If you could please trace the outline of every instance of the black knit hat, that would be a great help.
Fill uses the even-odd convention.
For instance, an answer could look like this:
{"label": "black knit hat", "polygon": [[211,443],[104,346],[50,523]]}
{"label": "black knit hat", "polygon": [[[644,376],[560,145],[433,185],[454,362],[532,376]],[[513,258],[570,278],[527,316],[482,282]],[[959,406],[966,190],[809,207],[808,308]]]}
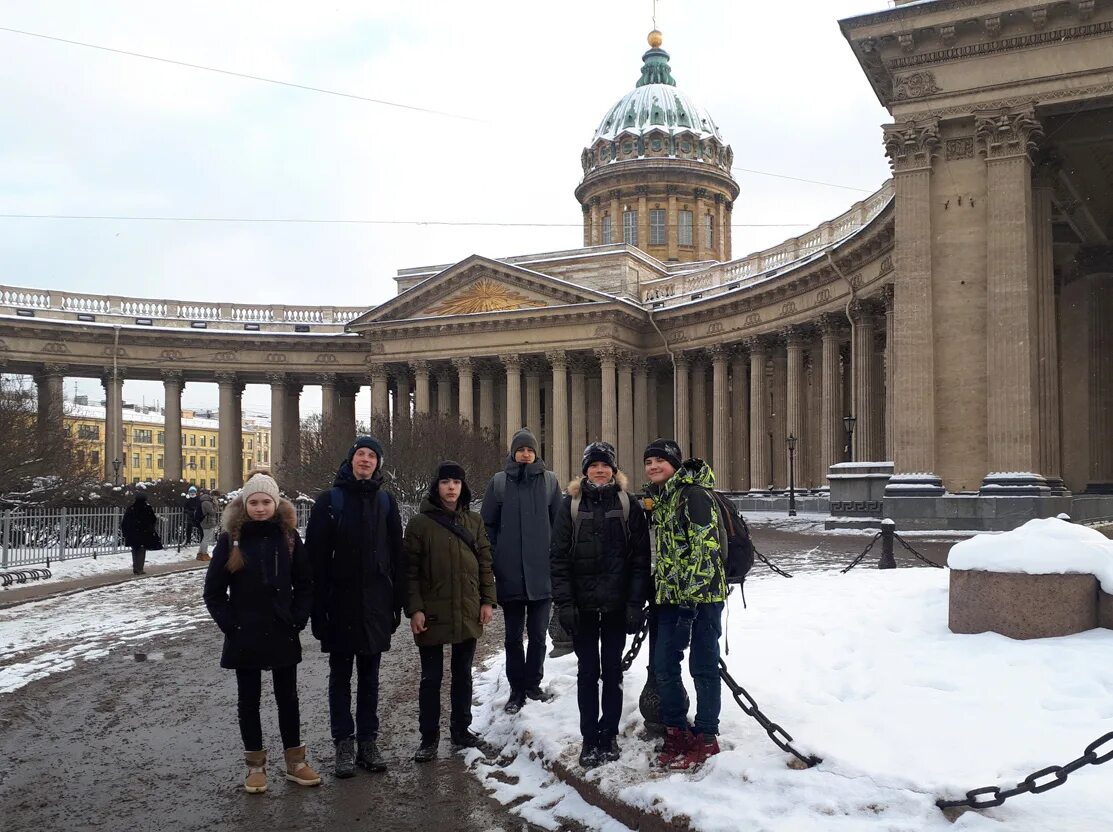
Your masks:
{"label": "black knit hat", "polygon": [[348,451],[347,458],[347,462],[351,462],[357,450],[361,448],[367,448],[371,450],[376,454],[378,461],[378,467],[382,466],[384,462],[384,454],[382,445],[379,440],[371,436],[362,436],[357,438],[355,442]]}
{"label": "black knit hat", "polygon": [[436,478],[438,482],[447,479],[455,479],[466,483],[466,473],[464,468],[457,462],[450,460],[445,460],[440,462],[437,469]]}
{"label": "black knit hat", "polygon": [[527,447],[531,448],[535,453],[539,455],[537,439],[529,429],[524,427],[516,432],[512,439],[510,447],[510,455],[513,456],[518,450]]}
{"label": "black knit hat", "polygon": [[682,464],[682,451],[676,440],[657,438],[647,446],[643,455],[643,461],[652,457],[660,458],[668,462],[675,470],[679,470]]}
{"label": "black knit hat", "polygon": [[466,480],[466,470],[458,463],[450,459],[439,462],[437,470],[430,484],[427,496],[434,505],[442,506],[438,487],[441,480],[448,479],[459,479],[462,485],[460,495],[457,502],[457,510],[465,510],[470,503],[472,498],[471,492]]}
{"label": "black knit hat", "polygon": [[595,442],[588,445],[584,450],[582,461],[582,474],[586,475],[589,467],[592,463],[599,462],[607,464],[612,470],[612,472],[617,472],[618,468],[616,460],[616,452],[613,446],[606,442]]}

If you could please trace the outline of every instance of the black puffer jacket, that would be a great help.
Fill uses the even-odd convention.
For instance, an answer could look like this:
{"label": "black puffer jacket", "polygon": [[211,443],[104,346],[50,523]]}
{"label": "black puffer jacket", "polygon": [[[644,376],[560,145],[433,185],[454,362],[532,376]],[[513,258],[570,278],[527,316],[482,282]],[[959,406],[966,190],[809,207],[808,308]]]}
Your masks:
{"label": "black puffer jacket", "polygon": [[136,497],[132,505],[126,510],[121,520],[120,529],[126,545],[135,548],[151,548],[157,538],[157,516],[145,497]]}
{"label": "black puffer jacket", "polygon": [[343,505],[339,512],[333,502],[333,489],[323,492],[317,499],[311,511],[307,529],[307,544],[312,562],[314,586],[312,629],[314,637],[320,640],[322,651],[346,654],[372,654],[389,650],[392,634],[400,621],[407,586],[406,561],[403,551],[400,513],[395,498],[383,489],[378,470],[371,480],[356,480],[349,459],[339,467],[334,486],[342,491]]}
{"label": "black puffer jacket", "polygon": [[[220,666],[230,669],[266,669],[293,665],[302,661],[299,633],[307,624],[312,602],[312,579],[308,553],[297,532],[295,509],[286,499],[281,500],[275,518],[265,521],[248,521],[241,498],[237,498],[225,509],[223,521],[226,531],[220,535],[206,574],[203,597],[208,610],[225,637]],[[227,567],[233,539],[238,539],[245,566],[233,574]]]}
{"label": "black puffer jacket", "polygon": [[[623,530],[623,517],[618,492],[626,489],[626,477],[619,471],[614,482],[602,487],[596,487],[583,478],[569,485],[554,526],[550,553],[554,604],[573,604],[581,610],[613,611],[622,609],[628,604],[643,605],[650,596],[650,564],[648,526],[644,511],[636,499],[632,497],[626,535]],[[578,536],[573,542],[572,498],[581,495]]]}

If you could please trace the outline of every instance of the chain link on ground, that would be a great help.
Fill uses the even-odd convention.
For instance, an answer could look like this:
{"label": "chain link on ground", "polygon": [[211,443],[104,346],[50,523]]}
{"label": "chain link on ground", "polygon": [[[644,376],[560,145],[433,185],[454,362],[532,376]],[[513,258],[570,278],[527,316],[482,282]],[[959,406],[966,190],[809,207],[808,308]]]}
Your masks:
{"label": "chain link on ground", "polygon": [[762,727],[777,746],[795,757],[808,768],[813,767],[822,762],[822,758],[812,755],[805,755],[792,746],[793,737],[779,725],[771,721],[761,710],[756,701],[730,674],[724,661],[719,658],[719,675],[730,691],[739,707]]}
{"label": "chain link on ground", "polygon": [[630,669],[637,657],[649,631],[649,616],[646,612],[640,631],[634,635],[630,648],[627,651],[621,663],[621,668],[624,673]]}
{"label": "chain link on ground", "polygon": [[859,564],[866,556],[881,536],[881,532],[879,530],[860,554],[846,567],[840,571],[840,574],[845,574]]}
{"label": "chain link on ground", "polygon": [[930,566],[937,568],[945,568],[944,565],[936,563],[917,551],[898,534],[894,532],[894,537],[903,547],[920,560]]}
{"label": "chain link on ground", "polygon": [[[953,800],[937,800],[936,805],[942,810],[959,808],[984,809],[1000,806],[1008,799],[1024,793],[1040,794],[1064,784],[1070,774],[1088,765],[1099,765],[1113,759],[1113,731],[1100,737],[1088,745],[1080,757],[1063,766],[1049,766],[1034,772],[1022,780],[1013,789],[1003,789],[999,786],[989,786],[967,791],[965,799]],[[1100,755],[1097,749],[1106,744],[1111,747]]]}
{"label": "chain link on ground", "polygon": [[787,578],[793,577],[792,573],[790,573],[769,560],[768,557],[754,547],[755,557],[777,574]]}

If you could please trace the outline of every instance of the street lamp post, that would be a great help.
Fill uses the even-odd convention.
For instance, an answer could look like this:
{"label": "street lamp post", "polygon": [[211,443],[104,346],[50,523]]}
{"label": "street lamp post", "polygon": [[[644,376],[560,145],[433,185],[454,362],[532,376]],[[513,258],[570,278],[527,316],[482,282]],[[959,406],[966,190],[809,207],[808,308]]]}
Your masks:
{"label": "street lamp post", "polygon": [[853,441],[853,437],[856,421],[856,417],[852,415],[848,415],[843,418],[847,439],[847,451],[848,461],[854,462]]}
{"label": "street lamp post", "polygon": [[118,457],[113,459],[112,464],[113,469],[114,473],[113,485],[119,485],[119,474],[121,465],[121,461]]}
{"label": "street lamp post", "polygon": [[794,457],[798,439],[791,433],[786,440],[789,457],[789,501],[788,516],[796,516],[795,490],[794,475]]}

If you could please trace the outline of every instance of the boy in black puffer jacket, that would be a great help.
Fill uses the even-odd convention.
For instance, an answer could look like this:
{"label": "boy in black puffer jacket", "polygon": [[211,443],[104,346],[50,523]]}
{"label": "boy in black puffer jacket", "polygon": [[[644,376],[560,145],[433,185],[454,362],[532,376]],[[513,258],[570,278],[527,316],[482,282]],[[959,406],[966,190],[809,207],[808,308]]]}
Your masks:
{"label": "boy in black puffer jacket", "polygon": [[[578,661],[578,701],[583,742],[579,763],[586,769],[618,758],[617,733],[622,707],[622,679],[621,658],[626,634],[638,632],[651,587],[648,525],[642,507],[626,493],[627,478],[618,470],[613,447],[601,441],[585,448],[582,466],[583,477],[569,484],[554,526],[550,552],[553,594],[561,624],[571,636]],[[600,717],[599,678],[602,682],[602,713]]]}

